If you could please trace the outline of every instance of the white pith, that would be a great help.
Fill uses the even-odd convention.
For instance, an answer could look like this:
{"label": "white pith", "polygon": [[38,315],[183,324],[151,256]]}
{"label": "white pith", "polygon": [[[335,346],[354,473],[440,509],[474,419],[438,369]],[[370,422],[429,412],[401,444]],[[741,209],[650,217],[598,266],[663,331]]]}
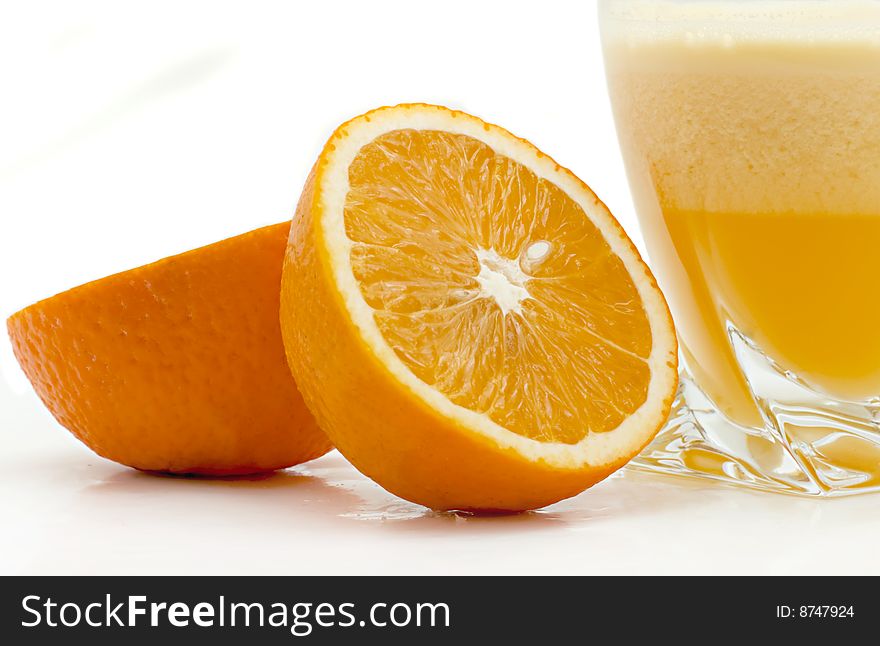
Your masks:
{"label": "white pith", "polygon": [[520,267],[518,261],[500,256],[494,249],[476,249],[476,253],[480,266],[480,272],[475,278],[481,288],[481,296],[494,300],[505,316],[510,313],[521,314],[522,310],[521,302],[530,297],[526,284],[529,278]]}
{"label": "white pith", "polygon": [[[401,109],[381,109],[347,124],[338,131],[325,150],[325,168],[316,187],[315,199],[320,201],[321,225],[335,282],[350,316],[366,344],[395,378],[433,409],[456,424],[489,438],[501,447],[512,449],[527,459],[563,468],[605,465],[633,452],[631,447],[643,445],[658,427],[677,377],[668,365],[675,360],[676,345],[665,304],[654,286],[650,273],[635,253],[625,236],[592,192],[529,145],[473,117],[430,106],[408,106]],[[362,147],[384,133],[400,129],[437,130],[470,136],[555,184],[582,207],[630,272],[646,310],[652,333],[652,350],[648,360],[652,375],[645,403],[616,428],[607,432],[589,434],[576,444],[537,441],[511,431],[497,424],[486,415],[455,404],[442,393],[422,381],[404,364],[384,338],[374,319],[374,311],[364,299],[352,270],[350,255],[353,243],[345,233],[344,208],[349,189],[348,168]],[[499,255],[491,250],[475,250],[481,263],[481,290],[513,313],[528,296],[527,287],[510,265],[493,263]],[[525,251],[539,257],[548,250],[539,244]],[[527,279],[517,264],[516,269]]]}

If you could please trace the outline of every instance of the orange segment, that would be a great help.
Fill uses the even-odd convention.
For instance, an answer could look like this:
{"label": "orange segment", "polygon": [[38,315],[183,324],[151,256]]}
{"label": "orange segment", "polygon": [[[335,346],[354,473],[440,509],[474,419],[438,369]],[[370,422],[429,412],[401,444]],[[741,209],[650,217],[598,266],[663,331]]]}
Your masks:
{"label": "orange segment", "polygon": [[16,357],[38,394],[57,420],[99,455],[138,469],[200,474],[240,474],[284,468],[322,455],[331,448],[306,408],[285,362],[278,317],[282,259],[290,224],[284,223],[264,228],[145,266],[95,281],[37,303],[11,316],[7,323]]}
{"label": "orange segment", "polygon": [[545,505],[580,492],[622,466],[652,438],[667,416],[677,382],[675,337],[667,306],[650,273],[620,226],[587,186],[528,143],[474,117],[435,106],[406,105],[372,111],[341,126],[326,145],[306,185],[295,216],[282,281],[282,329],[289,360],[306,401],[336,446],[354,465],[396,495],[439,509],[523,510]]}

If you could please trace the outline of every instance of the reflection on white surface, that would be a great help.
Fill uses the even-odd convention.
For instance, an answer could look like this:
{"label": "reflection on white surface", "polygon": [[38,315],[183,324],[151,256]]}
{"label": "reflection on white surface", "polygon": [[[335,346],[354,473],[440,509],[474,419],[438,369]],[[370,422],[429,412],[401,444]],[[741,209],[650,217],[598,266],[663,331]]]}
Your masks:
{"label": "reflection on white surface", "polygon": [[[3,446],[9,447],[0,458],[0,492],[4,529],[0,537],[0,573],[273,573],[304,574],[345,573],[551,573],[880,573],[875,541],[880,528],[875,495],[836,500],[810,500],[754,493],[663,478],[631,474],[615,477],[575,498],[533,513],[485,517],[433,512],[394,497],[359,474],[336,452],[309,464],[265,477],[216,479],[158,476],[127,469],[95,457],[47,417],[30,395],[18,398],[0,389]],[[14,435],[25,440],[13,445],[9,440]]]}

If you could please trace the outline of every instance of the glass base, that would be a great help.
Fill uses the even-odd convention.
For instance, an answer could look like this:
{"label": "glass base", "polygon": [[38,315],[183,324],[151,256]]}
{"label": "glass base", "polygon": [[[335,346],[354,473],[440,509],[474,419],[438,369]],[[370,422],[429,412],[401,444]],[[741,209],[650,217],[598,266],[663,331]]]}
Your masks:
{"label": "glass base", "polygon": [[805,496],[842,496],[880,490],[880,407],[875,403],[840,402],[816,392],[769,360],[736,330],[730,329],[730,336],[753,397],[764,421],[763,429],[739,425],[719,411],[684,368],[679,389],[669,421],[650,445],[629,464],[630,469],[676,475],[701,477],[740,487]]}

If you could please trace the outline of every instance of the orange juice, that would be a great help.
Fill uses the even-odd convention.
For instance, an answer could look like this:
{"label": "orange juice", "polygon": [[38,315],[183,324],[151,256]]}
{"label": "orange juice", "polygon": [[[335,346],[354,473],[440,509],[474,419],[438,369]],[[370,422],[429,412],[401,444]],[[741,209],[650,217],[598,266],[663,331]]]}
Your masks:
{"label": "orange juice", "polygon": [[[635,16],[624,35],[610,27],[604,34],[609,86],[631,187],[654,269],[672,308],[686,362],[695,380],[721,411],[737,422],[753,426],[762,424],[748,381],[734,353],[731,334],[740,334],[793,378],[834,400],[865,402],[880,399],[880,298],[876,295],[880,265],[880,3],[863,1],[762,3],[770,7],[786,5],[779,20],[739,20],[734,10],[722,21],[700,20],[700,10],[711,16],[713,3],[654,2],[631,2]],[[791,9],[796,3],[812,7],[802,15]],[[677,5],[660,17],[657,6]]]}

